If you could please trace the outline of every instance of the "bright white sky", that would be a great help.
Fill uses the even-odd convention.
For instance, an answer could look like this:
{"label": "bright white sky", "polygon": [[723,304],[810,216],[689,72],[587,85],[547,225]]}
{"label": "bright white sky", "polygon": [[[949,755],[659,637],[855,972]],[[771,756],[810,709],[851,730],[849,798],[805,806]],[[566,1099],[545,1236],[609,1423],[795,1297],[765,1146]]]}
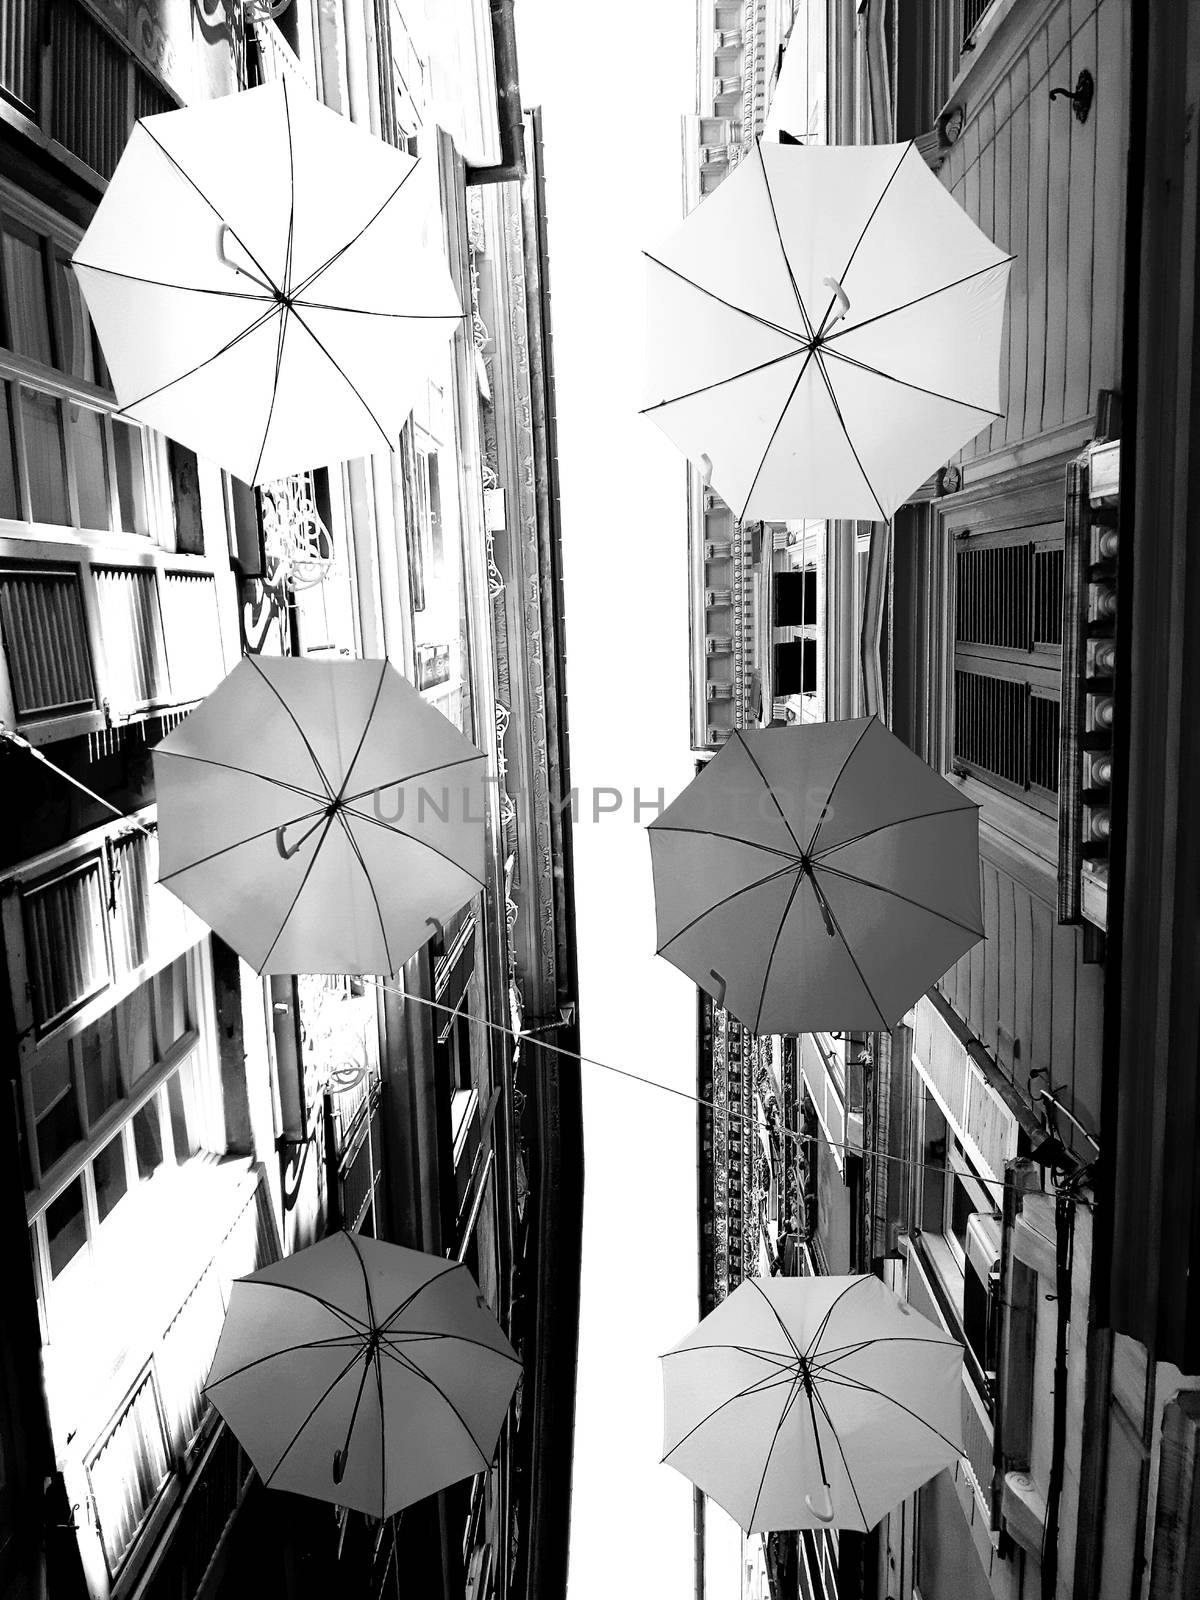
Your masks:
{"label": "bright white sky", "polygon": [[[521,0],[516,9],[522,102],[543,107],[565,567],[572,778],[585,802],[574,836],[583,1052],[695,1092],[695,987],[656,956],[646,811],[634,825],[633,788],[651,800],[661,785],[669,801],[693,776],[689,721],[685,462],[659,431],[640,416],[644,309],[642,253],[682,211],[681,115],[694,109],[694,0],[653,0],[623,21],[615,14],[549,0]],[[698,1318],[695,1108],[686,1101],[583,1067],[586,1160],[582,1306],[572,1520],[570,1600],[608,1600],[621,1591],[650,1600],[689,1600],[694,1593],[691,1485],[662,1464],[661,1354],[689,1331]],[[709,1507],[709,1600],[737,1597],[738,1533],[722,1512]],[[593,824],[585,801],[601,785],[624,793],[624,809]]]}

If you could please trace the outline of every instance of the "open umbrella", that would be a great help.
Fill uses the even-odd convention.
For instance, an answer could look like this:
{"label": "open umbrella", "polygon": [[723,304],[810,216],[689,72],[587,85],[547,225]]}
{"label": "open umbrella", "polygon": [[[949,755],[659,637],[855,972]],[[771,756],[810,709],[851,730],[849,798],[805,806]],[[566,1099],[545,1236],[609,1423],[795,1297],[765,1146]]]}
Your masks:
{"label": "open umbrella", "polygon": [[871,1276],[747,1279],[664,1358],[664,1458],[722,1506],[748,1532],[828,1526],[866,1531],[893,1507],[961,1454],[961,1346]]}
{"label": "open umbrella", "polygon": [[125,413],[176,438],[250,483],[391,447],[462,312],[439,244],[430,239],[434,216],[422,163],[365,132],[285,81],[139,120],[73,262]]}
{"label": "open umbrella", "polygon": [[837,1029],[888,1029],[981,936],[977,809],[873,717],[791,728],[739,731],[649,828],[660,953],[757,1033],[793,1033]]}
{"label": "open umbrella", "polygon": [[236,1434],[265,1484],[356,1509],[381,1519],[465,1477],[488,1469],[522,1366],[463,1264],[343,1231],[233,1283],[227,1315],[204,1392]]}
{"label": "open umbrella", "polygon": [[160,879],[260,973],[390,974],[431,936],[431,922],[443,921],[475,894],[484,880],[484,755],[386,662],[247,657],[154,751],[160,843]]}
{"label": "open umbrella", "polygon": [[888,519],[920,483],[998,415],[1000,346],[1009,260],[974,224],[927,168],[913,144],[817,149],[762,142],[647,260],[647,413],[693,461],[709,458],[712,485],[739,517]]}

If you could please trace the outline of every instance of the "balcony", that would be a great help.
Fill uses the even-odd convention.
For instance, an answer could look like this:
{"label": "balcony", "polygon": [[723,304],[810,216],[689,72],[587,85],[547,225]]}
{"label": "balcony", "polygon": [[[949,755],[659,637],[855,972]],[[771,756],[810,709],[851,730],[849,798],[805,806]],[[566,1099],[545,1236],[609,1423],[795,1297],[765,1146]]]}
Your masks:
{"label": "balcony", "polygon": [[961,46],[962,52],[970,52],[977,47],[977,37],[984,19],[994,4],[994,0],[962,0],[962,9],[960,30]]}

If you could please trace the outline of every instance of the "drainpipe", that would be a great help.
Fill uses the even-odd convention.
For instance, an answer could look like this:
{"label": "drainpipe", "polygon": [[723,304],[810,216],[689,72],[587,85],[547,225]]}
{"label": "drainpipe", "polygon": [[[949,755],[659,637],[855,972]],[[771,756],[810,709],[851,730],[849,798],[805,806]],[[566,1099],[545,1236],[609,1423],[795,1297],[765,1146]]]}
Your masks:
{"label": "drainpipe", "polygon": [[1067,1355],[1071,1306],[1073,1241],[1076,1199],[1072,1188],[1059,1188],[1056,1197],[1056,1277],[1057,1319],[1053,1403],[1051,1459],[1047,1492],[1041,1590],[1042,1600],[1057,1600],[1059,1513],[1063,1483],[1067,1414]]}

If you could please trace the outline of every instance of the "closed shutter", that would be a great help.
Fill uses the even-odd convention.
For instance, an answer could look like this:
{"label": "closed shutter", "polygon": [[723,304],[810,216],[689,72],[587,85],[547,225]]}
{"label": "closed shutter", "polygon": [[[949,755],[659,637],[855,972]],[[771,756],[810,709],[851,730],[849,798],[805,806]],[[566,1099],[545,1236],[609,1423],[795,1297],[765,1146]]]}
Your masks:
{"label": "closed shutter", "polygon": [[46,1032],[108,986],[112,979],[102,861],[97,855],[25,892],[22,901],[29,989],[35,1025],[40,1034]]}
{"label": "closed shutter", "polygon": [[1059,769],[1063,571],[1063,531],[1060,522],[957,537],[955,551],[953,759],[956,767],[1052,816],[1056,812]]}
{"label": "closed shutter", "polygon": [[79,571],[21,564],[0,570],[0,623],[15,712],[21,721],[70,715],[96,708],[96,699]]}

